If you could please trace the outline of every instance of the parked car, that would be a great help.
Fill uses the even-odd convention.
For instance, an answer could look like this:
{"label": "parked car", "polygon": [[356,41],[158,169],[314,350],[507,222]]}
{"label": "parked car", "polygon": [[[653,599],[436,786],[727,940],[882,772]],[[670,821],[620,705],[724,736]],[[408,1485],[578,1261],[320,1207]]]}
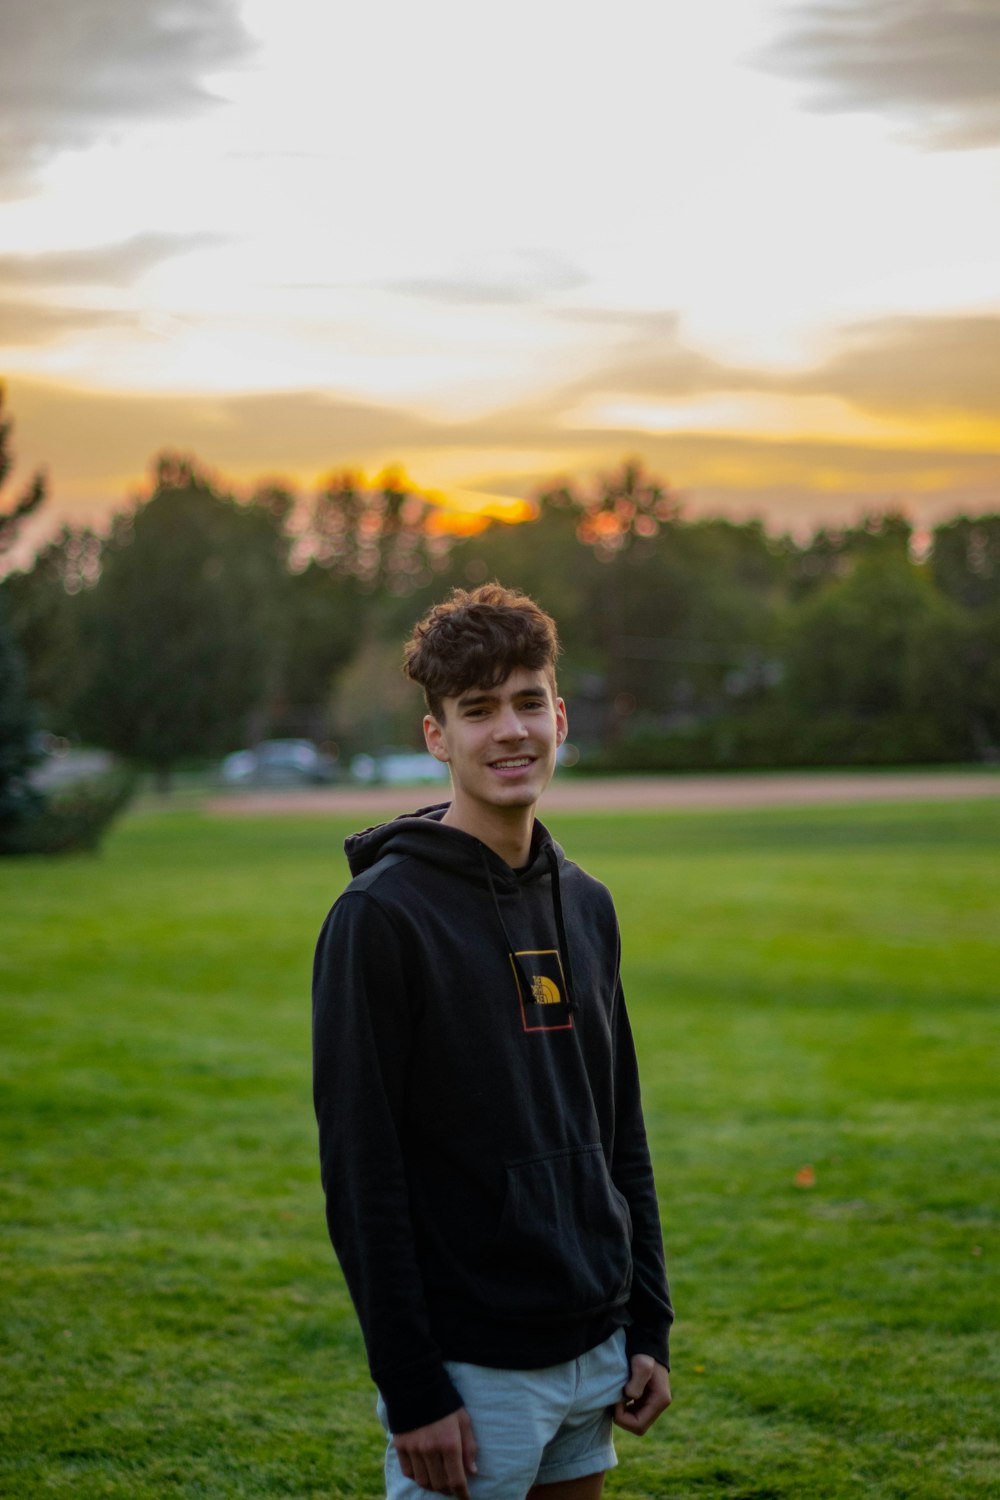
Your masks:
{"label": "parked car", "polygon": [[36,731],[31,737],[31,747],[38,759],[28,774],[29,783],[44,792],[76,782],[102,777],[111,771],[115,764],[115,757],[105,750],[74,746],[67,738],[45,731]]}
{"label": "parked car", "polygon": [[336,760],[307,739],[275,739],[263,741],[254,748],[237,751],[225,757],[221,764],[220,773],[223,781],[230,786],[264,785],[269,786],[330,783],[336,775]]}
{"label": "parked car", "polygon": [[426,751],[388,749],[372,754],[357,754],[350,762],[350,774],[353,779],[365,785],[446,784],[449,778],[447,766]]}

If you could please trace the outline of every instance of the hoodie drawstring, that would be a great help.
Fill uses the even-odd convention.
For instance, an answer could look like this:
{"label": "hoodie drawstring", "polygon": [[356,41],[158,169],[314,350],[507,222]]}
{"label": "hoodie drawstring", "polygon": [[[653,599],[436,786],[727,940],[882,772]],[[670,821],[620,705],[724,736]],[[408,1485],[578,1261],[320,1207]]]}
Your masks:
{"label": "hoodie drawstring", "polygon": [[[553,904],[559,949],[562,960],[567,991],[566,1003],[568,1009],[574,1009],[572,974],[568,942],[563,915],[557,857],[552,846],[547,845],[545,851],[550,871]],[[500,928],[525,999],[530,998],[533,992],[532,984],[514,948],[502,914],[495,883],[485,849],[481,848],[480,854]]]}
{"label": "hoodie drawstring", "polygon": [[567,990],[567,1004],[570,1009],[575,1008],[570,950],[564,922],[557,854],[552,845],[547,844],[545,851],[550,870],[552,895],[559,947],[562,959]]}

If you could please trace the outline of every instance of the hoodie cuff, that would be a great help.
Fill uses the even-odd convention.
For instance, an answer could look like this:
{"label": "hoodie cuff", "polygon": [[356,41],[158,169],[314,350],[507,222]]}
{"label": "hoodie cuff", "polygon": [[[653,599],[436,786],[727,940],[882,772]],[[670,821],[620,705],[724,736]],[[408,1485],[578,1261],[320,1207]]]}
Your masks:
{"label": "hoodie cuff", "polygon": [[626,1327],[626,1353],[629,1358],[637,1354],[647,1354],[670,1371],[669,1337],[669,1327],[661,1332],[649,1330],[633,1324]]}
{"label": "hoodie cuff", "polygon": [[391,1374],[382,1371],[375,1379],[385,1405],[390,1434],[405,1433],[436,1422],[463,1407],[462,1399],[440,1360],[430,1360]]}

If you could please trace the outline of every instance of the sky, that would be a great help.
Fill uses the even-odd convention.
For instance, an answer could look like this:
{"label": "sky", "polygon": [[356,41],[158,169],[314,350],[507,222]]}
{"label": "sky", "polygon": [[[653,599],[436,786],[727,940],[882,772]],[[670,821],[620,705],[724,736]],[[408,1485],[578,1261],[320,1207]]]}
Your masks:
{"label": "sky", "polygon": [[899,507],[923,530],[956,513],[1000,509],[1000,12],[997,0],[654,0],[504,0],[364,0],[3,0],[0,23],[0,362],[18,464],[4,509],[37,465],[48,471],[51,495],[35,533],[65,521],[97,523],[141,488],[155,454],[168,448],[192,454],[241,492],[276,477],[307,491],[331,471],[399,466],[448,505],[518,515],[517,499],[566,476],[585,479],[633,457],[681,491],[688,514],[726,514],[800,532]]}

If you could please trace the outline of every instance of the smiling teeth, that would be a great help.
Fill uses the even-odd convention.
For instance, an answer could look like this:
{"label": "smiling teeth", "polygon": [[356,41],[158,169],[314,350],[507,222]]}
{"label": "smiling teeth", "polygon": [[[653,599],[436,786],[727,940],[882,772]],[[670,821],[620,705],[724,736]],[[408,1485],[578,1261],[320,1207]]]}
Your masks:
{"label": "smiling teeth", "polygon": [[493,763],[494,767],[499,769],[518,768],[530,765],[532,763],[530,757],[522,757],[518,758],[500,761]]}

